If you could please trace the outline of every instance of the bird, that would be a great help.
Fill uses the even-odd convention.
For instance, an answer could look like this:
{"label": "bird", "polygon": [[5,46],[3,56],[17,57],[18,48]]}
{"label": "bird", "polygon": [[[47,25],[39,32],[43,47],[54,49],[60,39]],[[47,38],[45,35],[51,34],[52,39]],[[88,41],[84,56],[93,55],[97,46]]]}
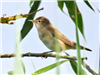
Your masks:
{"label": "bird", "polygon": [[[50,19],[45,18],[47,17],[41,16],[39,17],[34,20],[27,20],[29,21],[35,24],[35,25],[37,29],[40,40],[44,43],[44,45],[52,51],[56,51],[55,48],[55,44],[58,43],[57,47],[58,45],[61,52],[62,51],[63,51],[71,49],[76,49],[76,43],[72,41],[71,41],[57,29],[53,26],[49,20]],[[84,49],[88,51],[92,51],[92,50],[86,47],[80,45],[80,49]]]}

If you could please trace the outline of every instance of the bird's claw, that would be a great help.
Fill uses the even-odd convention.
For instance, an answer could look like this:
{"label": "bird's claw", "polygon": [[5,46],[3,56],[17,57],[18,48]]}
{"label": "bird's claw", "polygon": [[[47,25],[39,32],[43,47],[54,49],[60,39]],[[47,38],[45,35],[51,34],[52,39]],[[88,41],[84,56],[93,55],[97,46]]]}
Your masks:
{"label": "bird's claw", "polygon": [[41,53],[41,59],[42,57],[47,58],[47,54],[52,52],[54,51],[49,51]]}
{"label": "bird's claw", "polygon": [[46,60],[47,56],[47,54],[46,56],[47,52],[43,52],[42,54],[41,52],[41,58],[45,58]]}

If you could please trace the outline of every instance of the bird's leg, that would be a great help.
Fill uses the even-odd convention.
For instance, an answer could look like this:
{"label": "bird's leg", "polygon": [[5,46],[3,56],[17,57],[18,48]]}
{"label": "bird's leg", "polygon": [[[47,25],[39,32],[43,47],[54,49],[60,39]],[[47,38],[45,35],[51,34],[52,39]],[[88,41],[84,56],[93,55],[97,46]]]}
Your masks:
{"label": "bird's leg", "polygon": [[64,51],[62,49],[60,52],[56,52],[56,59],[59,60],[60,58],[60,57]]}

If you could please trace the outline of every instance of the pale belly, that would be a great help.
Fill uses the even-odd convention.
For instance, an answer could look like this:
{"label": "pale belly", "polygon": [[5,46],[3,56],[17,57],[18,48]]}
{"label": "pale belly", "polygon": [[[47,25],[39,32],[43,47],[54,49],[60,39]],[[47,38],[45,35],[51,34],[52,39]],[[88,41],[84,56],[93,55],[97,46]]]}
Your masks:
{"label": "pale belly", "polygon": [[54,44],[55,39],[54,41],[53,37],[47,36],[42,36],[44,37],[39,36],[41,40],[50,50],[54,50],[55,42]]}
{"label": "pale belly", "polygon": [[[53,51],[56,51],[56,48],[58,49],[59,48],[61,52],[63,50],[63,51],[70,48],[66,46],[61,40],[59,40],[57,38],[51,37],[50,36],[44,36],[44,38],[42,38],[40,37],[41,40],[49,49]],[[56,46],[58,46],[56,47]],[[57,48],[57,47],[59,47]],[[66,48],[67,47],[67,48]]]}

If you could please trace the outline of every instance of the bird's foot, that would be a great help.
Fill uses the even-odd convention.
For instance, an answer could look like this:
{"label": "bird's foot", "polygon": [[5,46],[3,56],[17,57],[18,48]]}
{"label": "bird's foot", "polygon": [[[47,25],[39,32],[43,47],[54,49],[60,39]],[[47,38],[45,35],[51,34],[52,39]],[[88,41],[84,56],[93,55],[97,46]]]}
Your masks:
{"label": "bird's foot", "polygon": [[54,51],[49,51],[41,53],[41,59],[42,57],[47,58],[47,54],[52,52]]}

